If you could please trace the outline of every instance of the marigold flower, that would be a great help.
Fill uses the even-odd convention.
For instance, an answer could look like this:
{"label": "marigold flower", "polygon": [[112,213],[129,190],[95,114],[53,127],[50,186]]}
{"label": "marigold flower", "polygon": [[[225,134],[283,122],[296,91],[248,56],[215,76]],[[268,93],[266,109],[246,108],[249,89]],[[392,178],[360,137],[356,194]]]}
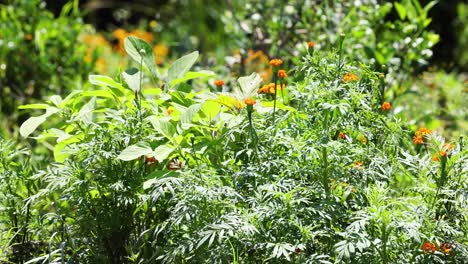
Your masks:
{"label": "marigold flower", "polygon": [[[274,94],[275,92],[275,90],[274,83],[270,83],[262,86],[257,92],[259,94],[263,94],[261,93],[268,94]],[[285,84],[282,85],[278,84],[277,85],[277,90],[283,90],[285,88]]]}
{"label": "marigold flower", "polygon": [[162,64],[169,53],[169,49],[166,45],[162,44],[158,44],[154,46],[153,47],[153,52],[155,56],[156,64],[160,65],[161,64]]}
{"label": "marigold flower", "polygon": [[424,127],[420,128],[415,132],[416,137],[417,136],[423,136],[428,135],[432,133],[432,131]]}
{"label": "marigold flower", "polygon": [[390,103],[389,102],[385,102],[381,105],[381,109],[385,111],[389,111],[392,107]]}
{"label": "marigold flower", "polygon": [[274,67],[278,67],[284,62],[280,59],[273,59],[271,60],[270,60],[269,64]]}
{"label": "marigold flower", "polygon": [[437,247],[436,244],[432,243],[428,241],[427,241],[422,245],[421,249],[426,253],[434,252],[437,251]]}
{"label": "marigold flower", "polygon": [[256,105],[256,100],[251,98],[246,98],[244,101],[244,103],[247,105],[251,105],[252,107],[255,103]]}
{"label": "marigold flower", "polygon": [[442,150],[448,152],[453,148],[455,147],[455,145],[450,143],[444,143],[442,147]]}
{"label": "marigold flower", "polygon": [[341,132],[340,132],[338,136],[340,139],[346,139],[346,135],[347,136],[345,133]]}
{"label": "marigold flower", "polygon": [[352,73],[347,73],[343,76],[343,80],[344,82],[355,81],[359,79],[359,77],[358,76]]}
{"label": "marigold flower", "polygon": [[308,47],[310,48],[314,48],[315,44],[316,43],[312,41],[308,41],[310,42],[307,42]]}
{"label": "marigold flower", "polygon": [[449,244],[443,243],[442,243],[440,247],[441,251],[442,252],[447,255],[449,255],[451,251],[453,244],[447,245]]}
{"label": "marigold flower", "polygon": [[439,161],[439,157],[440,156],[436,155],[432,157],[432,161],[436,162]]}
{"label": "marigold flower", "polygon": [[353,167],[358,169],[362,169],[364,165],[364,162],[360,161],[356,161],[355,163],[354,161]]}
{"label": "marigold flower", "polygon": [[423,144],[424,141],[422,136],[417,136],[416,134],[413,138],[413,143],[417,145]]}
{"label": "marigold flower", "polygon": [[279,70],[277,76],[280,78],[286,78],[288,76],[285,70]]}
{"label": "marigold flower", "polygon": [[445,157],[447,156],[447,152],[443,151],[441,151],[440,154],[440,156]]}
{"label": "marigold flower", "polygon": [[152,167],[158,163],[158,160],[153,156],[145,156],[145,162],[148,166]]}
{"label": "marigold flower", "polygon": [[169,116],[172,115],[172,114],[174,110],[172,108],[168,108],[170,109],[167,109],[167,113]]}
{"label": "marigold flower", "polygon": [[226,83],[222,80],[215,80],[214,83],[216,86],[220,87],[224,85]]}

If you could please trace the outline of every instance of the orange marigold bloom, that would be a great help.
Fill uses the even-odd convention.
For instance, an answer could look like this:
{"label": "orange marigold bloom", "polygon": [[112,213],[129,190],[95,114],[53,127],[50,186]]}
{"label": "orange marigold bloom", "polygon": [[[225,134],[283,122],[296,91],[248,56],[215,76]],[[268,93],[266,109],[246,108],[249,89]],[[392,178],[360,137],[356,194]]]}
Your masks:
{"label": "orange marigold bloom", "polygon": [[338,136],[340,139],[346,139],[346,135],[347,136],[345,133],[341,132],[340,132]]}
{"label": "orange marigold bloom", "polygon": [[440,156],[436,155],[432,157],[432,161],[436,162],[439,161],[439,157]]}
{"label": "orange marigold bloom", "polygon": [[286,78],[288,76],[285,70],[279,70],[277,76],[280,78]]}
{"label": "orange marigold bloom", "polygon": [[222,80],[215,80],[214,84],[219,87],[224,85],[226,83]]}
{"label": "orange marigold bloom", "polygon": [[343,77],[343,81],[347,82],[351,81],[355,81],[359,79],[360,78],[356,75],[352,73],[346,73]]}
{"label": "orange marigold bloom", "polygon": [[424,127],[420,128],[419,127],[418,131],[415,132],[415,135],[418,136],[423,136],[428,135],[432,133],[432,131]]}
{"label": "orange marigold bloom", "polygon": [[384,102],[381,106],[381,108],[382,110],[387,111],[391,109],[392,107],[390,103],[388,102]]}
{"label": "orange marigold bloom", "polygon": [[309,48],[313,48],[315,46],[315,42],[312,41],[308,41],[310,42],[307,42],[307,44]]}
{"label": "orange marigold bloom", "polygon": [[414,144],[421,145],[419,144],[423,144],[424,141],[422,136],[415,135],[413,138],[413,139]]}
{"label": "orange marigold bloom", "polygon": [[432,243],[428,241],[427,241],[422,245],[421,249],[425,252],[428,253],[437,251],[437,247],[436,244]]}
{"label": "orange marigold bloom", "polygon": [[358,169],[362,169],[364,165],[364,162],[360,161],[356,161],[355,163],[354,161],[353,167]]}
{"label": "orange marigold bloom", "polygon": [[271,60],[270,60],[269,64],[274,67],[278,67],[284,62],[280,59],[273,59]]}
{"label": "orange marigold bloom", "polygon": [[440,154],[440,156],[445,157],[447,156],[447,152],[443,151],[441,151]]}
{"label": "orange marigold bloom", "polygon": [[449,255],[452,248],[453,244],[447,245],[449,244],[443,243],[442,243],[440,247],[441,251],[442,252],[447,255]]}
{"label": "orange marigold bloom", "polygon": [[256,100],[251,98],[246,98],[244,101],[244,103],[247,105],[251,105],[252,107],[255,103],[256,105]]}
{"label": "orange marigold bloom", "polygon": [[169,116],[172,115],[172,114],[174,110],[172,108],[168,108],[170,109],[167,109],[167,113]]}

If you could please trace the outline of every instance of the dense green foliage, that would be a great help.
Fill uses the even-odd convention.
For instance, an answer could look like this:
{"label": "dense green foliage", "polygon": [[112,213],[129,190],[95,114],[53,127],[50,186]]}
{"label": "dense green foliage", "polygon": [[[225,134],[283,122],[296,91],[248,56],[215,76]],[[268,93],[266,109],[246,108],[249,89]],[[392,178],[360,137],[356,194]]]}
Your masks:
{"label": "dense green foliage", "polygon": [[[128,63],[106,70],[117,75],[89,74],[87,82],[81,79],[89,69],[84,59],[91,53],[93,63],[106,52],[92,45],[112,47],[101,35],[86,48],[76,43],[77,35],[69,36],[70,28],[57,30],[41,54],[47,54],[62,45],[72,50],[60,59],[64,72],[42,72],[47,63],[39,59],[37,78],[48,84],[56,79],[59,89],[42,93],[33,102],[4,100],[32,115],[17,128],[20,139],[0,137],[0,263],[464,263],[468,257],[468,169],[466,85],[459,75],[428,72],[420,78],[412,76],[425,64],[438,37],[426,29],[431,20],[426,16],[433,3],[423,7],[415,0],[379,5],[377,1],[367,0],[356,6],[340,1],[289,3],[280,8],[271,1],[228,4],[224,19],[227,31],[240,47],[239,54],[226,57],[227,64],[213,67],[219,74],[206,70],[197,50],[170,62],[150,32],[118,30],[113,32],[116,42],[109,62],[126,53]],[[75,19],[76,33],[81,32],[78,10],[75,2],[66,6],[60,18],[46,16],[45,21]],[[18,70],[17,81],[1,79],[10,86],[27,80],[16,57],[8,53],[9,65]],[[315,36],[301,33],[304,28],[316,32]],[[6,7],[2,12],[20,17],[20,13],[10,13]],[[384,21],[393,12],[395,21]]]}

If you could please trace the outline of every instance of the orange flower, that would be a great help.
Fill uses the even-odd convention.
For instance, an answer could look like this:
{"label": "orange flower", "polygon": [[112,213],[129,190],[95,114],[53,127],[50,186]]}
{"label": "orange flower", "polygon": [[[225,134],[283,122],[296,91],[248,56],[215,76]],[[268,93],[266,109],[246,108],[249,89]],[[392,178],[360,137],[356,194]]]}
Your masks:
{"label": "orange flower", "polygon": [[315,42],[311,41],[310,40],[307,44],[309,48],[314,48],[315,44]]}
{"label": "orange flower", "polygon": [[[275,92],[275,90],[274,83],[270,83],[262,86],[257,92],[259,94],[263,93],[266,94],[274,94]],[[283,90],[285,88],[285,84],[282,85],[278,84],[277,85],[277,90]]]}
{"label": "orange flower", "polygon": [[440,154],[440,156],[445,157],[447,156],[447,152],[443,151],[441,151]]}
{"label": "orange flower", "polygon": [[215,80],[214,84],[219,87],[223,86],[225,83],[223,80]]}
{"label": "orange flower", "polygon": [[453,244],[447,245],[449,244],[443,243],[442,243],[440,247],[441,251],[442,252],[447,255],[449,255],[452,248]]}
{"label": "orange flower", "polygon": [[340,132],[338,137],[341,139],[346,139],[346,136],[348,135],[344,134],[346,133]]}
{"label": "orange flower", "polygon": [[436,244],[432,243],[428,241],[427,241],[422,245],[421,249],[426,253],[433,252],[437,251],[437,247]]}
{"label": "orange flower", "polygon": [[170,109],[167,109],[167,115],[170,115],[168,116],[172,115],[172,114],[174,110],[172,108],[168,108]]}
{"label": "orange flower", "polygon": [[273,59],[271,60],[270,60],[269,64],[274,67],[278,67],[284,62],[280,59]]}
{"label": "orange flower", "polygon": [[288,76],[285,70],[279,70],[277,76],[280,78],[286,78]]}
{"label": "orange flower", "polygon": [[436,162],[439,161],[439,157],[440,156],[436,155],[432,157],[432,161]]}
{"label": "orange flower", "polygon": [[246,98],[244,101],[244,103],[247,105],[251,105],[252,107],[255,103],[256,105],[256,100],[251,98]]}
{"label": "orange flower", "polygon": [[381,106],[381,108],[382,110],[387,111],[391,109],[392,107],[390,103],[388,102],[384,102]]}
{"label": "orange flower", "polygon": [[344,82],[355,81],[359,79],[359,77],[358,76],[352,73],[347,73],[343,76],[343,80]]}
{"label": "orange flower", "polygon": [[153,52],[155,56],[156,64],[160,65],[161,64],[162,64],[169,53],[169,49],[166,45],[162,44],[158,44],[154,46],[153,47]]}
{"label": "orange flower", "polygon": [[365,162],[360,161],[356,161],[355,163],[354,161],[353,168],[362,169],[363,169],[364,163]]}
{"label": "orange flower", "polygon": [[424,141],[422,136],[414,136],[413,139],[414,144],[418,144],[417,145],[423,144]]}
{"label": "orange flower", "polygon": [[442,147],[442,150],[448,152],[453,148],[455,147],[455,145],[450,143],[444,143]]}
{"label": "orange flower", "polygon": [[152,167],[158,163],[158,161],[155,157],[151,156],[145,156],[145,161],[148,166]]}

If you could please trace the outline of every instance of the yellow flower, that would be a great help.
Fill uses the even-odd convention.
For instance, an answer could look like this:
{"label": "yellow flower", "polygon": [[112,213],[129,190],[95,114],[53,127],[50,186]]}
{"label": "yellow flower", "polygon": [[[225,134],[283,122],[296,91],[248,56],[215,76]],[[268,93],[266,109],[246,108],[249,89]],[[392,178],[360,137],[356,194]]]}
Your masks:
{"label": "yellow flower", "polygon": [[343,77],[343,81],[347,82],[351,81],[355,81],[359,79],[360,78],[356,75],[352,73],[346,73]]}

